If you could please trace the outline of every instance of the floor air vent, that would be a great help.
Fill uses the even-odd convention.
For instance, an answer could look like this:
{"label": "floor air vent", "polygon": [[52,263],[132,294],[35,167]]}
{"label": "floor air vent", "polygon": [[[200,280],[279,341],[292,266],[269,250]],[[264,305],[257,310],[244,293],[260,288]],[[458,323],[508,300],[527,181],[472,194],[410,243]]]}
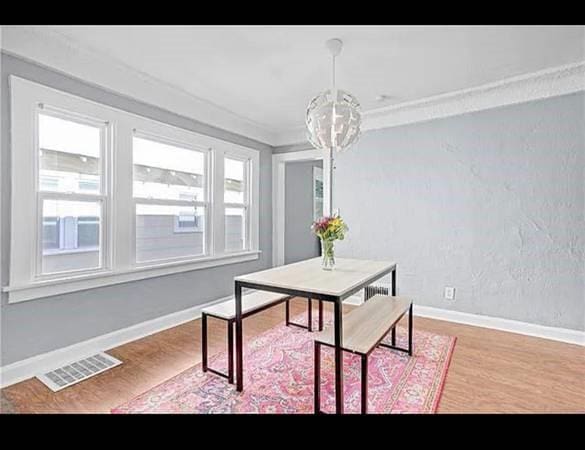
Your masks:
{"label": "floor air vent", "polygon": [[103,352],[77,361],[38,376],[36,377],[53,391],[58,391],[119,365],[123,363],[119,360]]}

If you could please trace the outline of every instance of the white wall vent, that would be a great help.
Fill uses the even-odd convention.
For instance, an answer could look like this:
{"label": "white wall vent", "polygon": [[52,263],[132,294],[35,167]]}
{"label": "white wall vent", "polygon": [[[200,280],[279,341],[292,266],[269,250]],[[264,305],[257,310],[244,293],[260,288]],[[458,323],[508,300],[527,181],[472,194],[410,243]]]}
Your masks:
{"label": "white wall vent", "polygon": [[35,376],[38,379],[53,391],[56,392],[121,364],[121,361],[103,352],[68,364],[48,372]]}

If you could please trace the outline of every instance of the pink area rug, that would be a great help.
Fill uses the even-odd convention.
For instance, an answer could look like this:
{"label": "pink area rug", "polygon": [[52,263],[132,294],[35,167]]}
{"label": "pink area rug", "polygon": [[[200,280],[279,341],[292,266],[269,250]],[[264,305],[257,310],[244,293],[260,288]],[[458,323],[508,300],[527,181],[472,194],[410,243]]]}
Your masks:
{"label": "pink area rug", "polygon": [[[208,372],[203,374],[200,363],[194,366],[111,411],[115,413],[313,413],[313,334],[295,327],[286,327],[283,323],[246,342],[244,349],[244,391],[240,394],[225,379]],[[415,318],[414,356],[383,348],[376,349],[369,357],[368,398],[369,413],[431,413],[437,410],[456,338],[417,330]],[[360,409],[360,356],[344,353],[344,396],[346,413],[357,413]],[[322,347],[321,378],[321,409],[326,412],[334,412],[333,348]],[[210,366],[224,371],[227,366],[226,352],[209,357]],[[397,345],[406,347],[406,329],[398,327],[397,332]],[[304,315],[300,315],[293,320],[302,323]]]}

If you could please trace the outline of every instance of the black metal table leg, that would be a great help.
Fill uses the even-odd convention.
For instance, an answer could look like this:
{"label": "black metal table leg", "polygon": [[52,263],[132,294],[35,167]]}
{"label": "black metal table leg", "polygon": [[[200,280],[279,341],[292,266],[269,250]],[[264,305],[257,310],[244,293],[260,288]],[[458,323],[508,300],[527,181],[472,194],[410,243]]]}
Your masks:
{"label": "black metal table leg", "polygon": [[317,414],[320,412],[320,353],[321,344],[315,341],[314,344],[314,413]]}
{"label": "black metal table leg", "polygon": [[308,298],[308,318],[307,327],[309,332],[312,332],[312,299],[310,298]]}
{"label": "black metal table leg", "polygon": [[319,300],[319,312],[318,310],[319,318],[319,331],[322,331],[323,329],[323,301],[321,300]]}
{"label": "black metal table leg", "polygon": [[228,332],[228,383],[233,385],[234,377],[234,371],[233,362],[234,350],[233,325],[234,325],[232,320],[227,322]]}
{"label": "black metal table leg", "polygon": [[243,350],[242,305],[242,289],[239,281],[235,281],[235,293],[236,315],[236,373],[237,385],[236,389],[240,392],[243,391]]}
{"label": "black metal table leg", "polygon": [[[397,291],[396,278],[396,267],[392,272],[392,287],[391,285],[392,296],[396,296]],[[396,346],[396,328],[394,327],[391,332],[391,342],[392,346]]]}
{"label": "black metal table leg", "polygon": [[368,355],[361,355],[361,414],[367,414],[368,400]]}
{"label": "black metal table leg", "polygon": [[312,326],[312,298],[307,297],[308,302],[307,315],[307,324],[298,323],[294,322],[290,319],[290,299],[286,300],[285,315],[285,322],[286,326],[293,326],[305,329],[311,332],[313,331]]}
{"label": "black metal table leg", "polygon": [[413,305],[412,302],[409,308],[408,333],[408,352],[409,356],[412,356],[413,350],[412,337],[413,339]]}
{"label": "black metal table leg", "polygon": [[337,299],[334,303],[334,338],[335,344],[335,387],[336,409],[336,414],[343,414],[344,410],[343,397],[343,359],[342,340],[343,336],[342,313],[342,299]]}
{"label": "black metal table leg", "polygon": [[208,356],[207,329],[207,314],[203,313],[202,316],[202,368],[203,372],[207,371],[208,360]]}

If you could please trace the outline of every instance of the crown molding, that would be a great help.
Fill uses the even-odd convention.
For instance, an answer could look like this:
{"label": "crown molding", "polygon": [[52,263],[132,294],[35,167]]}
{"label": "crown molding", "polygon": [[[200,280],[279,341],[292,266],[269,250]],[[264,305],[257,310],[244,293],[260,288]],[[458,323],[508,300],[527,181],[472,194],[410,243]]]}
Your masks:
{"label": "crown molding", "polygon": [[135,69],[95,49],[82,45],[51,29],[39,27],[2,26],[2,51],[24,58],[105,89],[173,112],[212,126],[226,130],[274,146],[276,133],[269,128],[196,96],[180,88],[167,83],[157,78]]}
{"label": "crown molding", "polygon": [[[51,29],[42,27],[2,26],[2,51],[28,59],[100,87],[168,110],[193,119],[261,142],[276,147],[306,142],[304,126],[283,130],[275,130],[205,100],[143,72],[137,70],[95,49],[86,47]],[[556,67],[518,76],[479,86],[363,112],[362,131],[392,127],[453,116],[568,94],[585,90],[585,60],[575,63]]]}
{"label": "crown molding", "polygon": [[[432,120],[532,101],[569,94],[585,90],[585,61],[574,63],[522,75],[475,87],[381,108],[364,112],[362,128],[363,131],[385,128]],[[279,133],[276,138],[276,146],[288,146],[306,141],[304,127],[297,127]]]}

